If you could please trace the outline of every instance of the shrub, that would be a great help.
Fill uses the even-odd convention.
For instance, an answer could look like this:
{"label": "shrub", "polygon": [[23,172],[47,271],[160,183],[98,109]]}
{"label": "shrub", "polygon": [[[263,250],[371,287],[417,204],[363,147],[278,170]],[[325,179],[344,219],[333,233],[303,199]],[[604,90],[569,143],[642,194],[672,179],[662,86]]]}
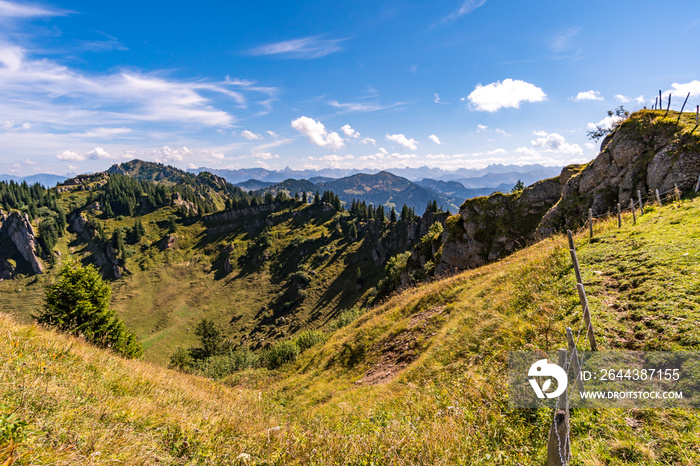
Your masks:
{"label": "shrub", "polygon": [[331,327],[335,329],[338,329],[350,324],[364,314],[366,310],[357,306],[355,306],[350,309],[343,310],[335,320]]}
{"label": "shrub", "polygon": [[286,363],[295,361],[300,353],[300,349],[296,342],[292,340],[285,340],[273,344],[264,354],[264,359],[268,368],[273,369],[277,368]]}
{"label": "shrub", "polygon": [[300,335],[296,337],[295,341],[301,353],[302,352],[315,345],[321,343],[326,340],[326,335],[322,332],[318,330],[308,330],[301,333]]}

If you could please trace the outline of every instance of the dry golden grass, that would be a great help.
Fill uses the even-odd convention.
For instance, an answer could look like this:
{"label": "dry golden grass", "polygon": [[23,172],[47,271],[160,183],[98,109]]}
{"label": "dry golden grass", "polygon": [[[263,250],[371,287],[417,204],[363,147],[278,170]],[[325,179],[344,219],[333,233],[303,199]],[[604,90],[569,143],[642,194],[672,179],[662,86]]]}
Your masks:
{"label": "dry golden grass", "polygon": [[[371,465],[543,464],[551,412],[519,410],[508,407],[505,383],[507,351],[529,348],[551,349],[564,346],[563,328],[580,326],[580,311],[566,241],[561,235],[538,243],[499,262],[402,292],[335,333],[325,343],[307,350],[296,362],[276,372],[257,370],[233,375],[222,384],[137,361],[127,361],[73,339],[0,317],[0,395],[4,412],[13,411],[29,425],[12,456],[20,464],[251,464]],[[675,276],[654,299],[667,312],[684,312],[686,321],[697,323],[700,311],[687,291],[700,287],[692,258],[700,251],[700,202],[695,201],[656,210],[618,231],[610,221],[597,226],[598,241],[590,244],[582,237],[577,240],[585,281],[590,284],[590,294],[600,345],[604,348],[616,347],[630,324],[604,307],[607,282],[596,281],[596,270],[604,274],[623,273],[634,254],[625,252],[642,241],[655,262],[648,276],[642,276],[637,289],[657,290],[657,277]],[[682,410],[576,410],[571,417],[573,465],[645,464],[649,465],[700,464],[700,414]],[[359,383],[395,341],[410,342],[411,363],[377,386]],[[676,342],[674,333],[644,336],[643,343],[669,345],[675,348],[696,349],[690,327]],[[616,296],[634,299],[621,288]]]}

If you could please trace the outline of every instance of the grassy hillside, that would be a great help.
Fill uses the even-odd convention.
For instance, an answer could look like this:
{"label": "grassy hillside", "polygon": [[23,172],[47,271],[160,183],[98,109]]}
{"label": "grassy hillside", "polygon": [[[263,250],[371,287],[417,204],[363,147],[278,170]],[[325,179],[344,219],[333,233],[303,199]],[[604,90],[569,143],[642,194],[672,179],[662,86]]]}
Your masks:
{"label": "grassy hillside", "polygon": [[[581,319],[566,239],[557,236],[525,249],[501,261],[400,293],[333,333],[327,341],[304,352],[297,360],[275,371],[259,370],[236,373],[217,383],[135,361],[128,362],[75,341],[29,326],[20,326],[5,318],[0,321],[0,357],[3,383],[0,388],[5,425],[14,424],[26,437],[16,433],[18,464],[155,464],[414,464],[544,464],[551,411],[511,410],[506,397],[506,355],[509,350],[565,347],[564,326],[580,329]],[[580,236],[576,241],[600,349],[700,349],[700,260],[700,200],[695,199],[671,206],[649,209],[634,227],[626,216],[622,230],[613,221],[597,224],[595,241]],[[573,410],[571,414],[573,465],[632,465],[700,464],[700,413],[681,410]],[[29,423],[23,430],[18,419]]]}

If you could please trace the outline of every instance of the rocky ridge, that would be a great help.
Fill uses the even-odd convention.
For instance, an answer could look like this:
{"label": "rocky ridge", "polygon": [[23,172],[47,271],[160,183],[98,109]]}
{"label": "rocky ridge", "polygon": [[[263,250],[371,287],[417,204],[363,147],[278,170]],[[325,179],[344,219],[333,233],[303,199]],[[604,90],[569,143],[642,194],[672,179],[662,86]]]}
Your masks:
{"label": "rocky ridge", "polygon": [[677,114],[665,119],[661,112],[643,110],[633,114],[602,142],[600,154],[590,164],[566,166],[559,177],[541,181],[526,188],[521,192],[506,194],[500,193],[464,201],[458,214],[447,219],[442,239],[442,245],[436,270],[437,275],[477,267],[485,263],[502,257],[534,241],[561,231],[580,227],[586,220],[589,207],[597,215],[615,211],[618,202],[625,207],[640,193],[645,197],[657,189],[662,192],[669,191],[677,185],[682,193],[694,190],[700,171],[700,138],[695,127],[676,123]]}

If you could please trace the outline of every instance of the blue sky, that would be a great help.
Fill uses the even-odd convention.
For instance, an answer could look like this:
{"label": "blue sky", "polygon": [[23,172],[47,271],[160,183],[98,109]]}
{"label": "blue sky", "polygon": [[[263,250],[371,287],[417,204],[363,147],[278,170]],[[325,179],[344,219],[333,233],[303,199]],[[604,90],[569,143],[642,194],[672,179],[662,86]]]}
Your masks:
{"label": "blue sky", "polygon": [[673,94],[672,107],[678,109],[689,91],[691,108],[700,103],[700,70],[699,65],[700,3],[696,1],[546,1],[464,0],[433,2],[388,0],[279,2],[83,1],[26,2],[0,0],[0,174],[93,172],[136,157],[182,167],[245,168],[314,168],[481,167],[490,163],[559,165],[588,161],[596,155],[598,147],[585,137],[592,124],[605,124],[606,111],[622,104],[630,110],[652,105],[659,90]]}

